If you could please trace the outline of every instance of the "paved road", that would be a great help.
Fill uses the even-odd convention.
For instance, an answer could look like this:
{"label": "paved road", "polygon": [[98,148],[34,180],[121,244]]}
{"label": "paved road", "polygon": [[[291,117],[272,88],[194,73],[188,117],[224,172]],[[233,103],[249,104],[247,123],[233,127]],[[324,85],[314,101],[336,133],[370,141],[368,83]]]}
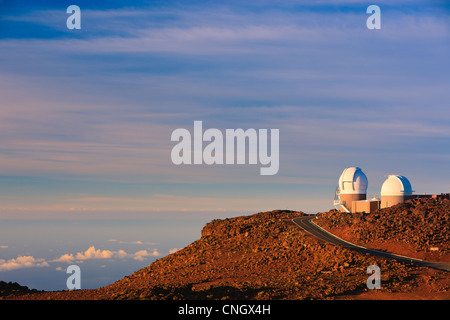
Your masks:
{"label": "paved road", "polygon": [[341,246],[349,248],[356,251],[369,254],[397,260],[397,261],[414,264],[419,266],[423,266],[432,268],[440,270],[450,271],[450,263],[438,262],[431,262],[413,258],[403,256],[380,251],[366,248],[348,242],[333,235],[312,222],[316,215],[311,215],[309,216],[304,216],[292,219],[292,221],[307,232],[316,237],[332,244]]}

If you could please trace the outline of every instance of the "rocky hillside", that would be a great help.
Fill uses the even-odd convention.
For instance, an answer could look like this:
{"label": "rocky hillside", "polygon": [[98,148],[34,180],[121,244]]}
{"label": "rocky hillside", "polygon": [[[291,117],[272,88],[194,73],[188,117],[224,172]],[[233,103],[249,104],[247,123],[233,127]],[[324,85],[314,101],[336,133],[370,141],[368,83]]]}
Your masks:
{"label": "rocky hillside", "polygon": [[369,265],[377,264],[382,269],[382,293],[387,294],[405,294],[407,298],[450,298],[449,291],[450,285],[447,272],[406,265],[378,257],[373,257],[322,242],[304,232],[296,225],[291,222],[292,218],[300,216],[302,212],[286,211],[274,211],[221,220],[214,220],[206,225],[201,232],[201,238],[183,249],[158,260],[146,267],[108,286],[93,290],[82,290],[38,293],[8,298],[29,299],[224,299],[329,299],[353,297],[363,294],[379,294],[372,291],[367,293],[366,283],[368,276],[365,271]]}
{"label": "rocky hillside", "polygon": [[401,204],[379,210],[370,214],[362,213],[348,213],[343,214],[333,210],[326,213],[319,214],[319,218],[315,220],[318,225],[348,241],[364,246],[431,261],[437,261],[450,262],[450,227],[449,223],[450,211],[450,200],[442,199],[413,199]]}

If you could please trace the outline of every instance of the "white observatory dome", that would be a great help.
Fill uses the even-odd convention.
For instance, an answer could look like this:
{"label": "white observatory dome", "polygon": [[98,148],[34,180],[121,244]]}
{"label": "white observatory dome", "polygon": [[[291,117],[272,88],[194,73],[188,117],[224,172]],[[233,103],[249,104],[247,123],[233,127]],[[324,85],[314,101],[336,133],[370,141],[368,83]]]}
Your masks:
{"label": "white observatory dome", "polygon": [[406,177],[398,175],[389,175],[385,182],[383,184],[381,190],[381,195],[388,196],[399,196],[403,195],[408,196],[412,195],[413,191],[411,185],[409,181]]}
{"label": "white observatory dome", "polygon": [[339,186],[341,194],[366,194],[368,184],[368,180],[366,176],[359,167],[351,167],[344,169],[339,179]]}

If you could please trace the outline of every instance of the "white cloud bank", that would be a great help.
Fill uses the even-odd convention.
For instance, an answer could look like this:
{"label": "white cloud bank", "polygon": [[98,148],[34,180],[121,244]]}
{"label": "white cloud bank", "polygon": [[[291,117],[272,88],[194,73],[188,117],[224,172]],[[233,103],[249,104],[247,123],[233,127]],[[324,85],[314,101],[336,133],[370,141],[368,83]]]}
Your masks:
{"label": "white cloud bank", "polygon": [[114,251],[97,249],[93,246],[90,246],[87,250],[83,252],[79,252],[75,254],[63,254],[58,258],[51,261],[56,262],[63,262],[70,263],[74,261],[82,261],[90,259],[108,259],[117,258],[121,259],[128,258],[132,258],[135,260],[143,261],[145,257],[155,256],[159,256],[160,254],[155,248],[152,253],[146,250],[141,250],[134,253],[128,253],[123,250]]}
{"label": "white cloud bank", "polygon": [[134,260],[143,261],[144,259],[144,258],[153,256],[154,257],[158,256],[161,254],[155,249],[154,248],[153,252],[149,252],[146,250],[141,250],[134,253],[133,258]]}
{"label": "white cloud bank", "polygon": [[32,256],[18,256],[17,258],[13,258],[8,260],[0,259],[0,271],[8,271],[22,268],[37,267],[46,267],[50,265],[43,259],[37,258],[39,259],[37,259]]}
{"label": "white cloud bank", "polygon": [[[48,262],[56,262],[71,263],[75,261],[79,263],[91,259],[113,259],[115,258],[120,259],[131,258],[138,261],[143,261],[149,257],[156,257],[161,255],[156,248],[153,251],[143,250],[136,251],[135,253],[128,253],[121,249],[116,251],[96,249],[93,245],[83,252],[79,252],[75,254],[70,253],[66,253],[55,259],[47,261],[42,258],[36,258],[32,256],[20,256],[8,260],[0,259],[0,272],[32,267],[46,267],[50,266]],[[62,270],[62,267],[57,267],[56,270]]]}

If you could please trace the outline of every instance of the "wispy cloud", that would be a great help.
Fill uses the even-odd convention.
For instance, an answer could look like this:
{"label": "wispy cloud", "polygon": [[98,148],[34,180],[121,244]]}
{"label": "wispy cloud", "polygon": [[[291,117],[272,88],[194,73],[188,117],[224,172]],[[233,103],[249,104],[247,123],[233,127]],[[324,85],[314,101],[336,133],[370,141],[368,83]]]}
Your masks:
{"label": "wispy cloud", "polygon": [[128,244],[145,245],[158,245],[159,243],[154,242],[150,242],[146,241],[144,242],[139,240],[135,241],[126,241],[113,239],[109,239],[108,242],[113,242],[121,244]]}
{"label": "wispy cloud", "polygon": [[[254,211],[272,208],[273,209],[289,207],[295,207],[296,200],[285,196],[275,195],[251,195],[248,193],[239,197],[230,197],[226,195],[220,196],[190,196],[167,194],[156,194],[141,198],[123,198],[117,197],[80,199],[70,204],[77,208],[85,210],[128,211],[141,210],[151,211],[168,210],[195,211],[224,211],[247,210]],[[304,202],[305,206],[311,201],[313,203],[319,199],[310,199]],[[296,183],[294,178],[292,182],[288,179],[284,183]],[[68,208],[61,206],[60,210]]]}
{"label": "wispy cloud", "polygon": [[[360,14],[350,13],[325,13],[297,12],[293,14],[261,13],[253,20],[246,14],[225,15],[222,19],[198,20],[201,13],[197,12],[195,16],[189,15],[189,19],[196,20],[180,24],[179,28],[175,20],[175,26],[145,26],[138,29],[134,25],[127,36],[106,34],[84,39],[14,39],[0,40],[2,47],[7,52],[11,50],[22,52],[26,50],[37,50],[47,52],[56,52],[60,54],[78,53],[111,55],[117,53],[170,53],[178,55],[211,55],[223,57],[232,54],[255,54],[259,56],[270,56],[282,53],[302,53],[321,52],[317,48],[325,45],[334,47],[342,52],[349,48],[357,49],[357,46],[344,47],[338,45],[344,43],[350,45],[356,41],[370,44],[371,39],[364,30],[364,11]],[[377,39],[394,40],[400,39],[404,43],[411,41],[429,41],[433,39],[445,39],[449,34],[448,26],[444,19],[429,15],[414,16],[397,10],[395,19],[389,19],[383,26],[388,31],[380,33]],[[229,24],[230,18],[235,23]],[[211,16],[210,12],[204,16]]]}

